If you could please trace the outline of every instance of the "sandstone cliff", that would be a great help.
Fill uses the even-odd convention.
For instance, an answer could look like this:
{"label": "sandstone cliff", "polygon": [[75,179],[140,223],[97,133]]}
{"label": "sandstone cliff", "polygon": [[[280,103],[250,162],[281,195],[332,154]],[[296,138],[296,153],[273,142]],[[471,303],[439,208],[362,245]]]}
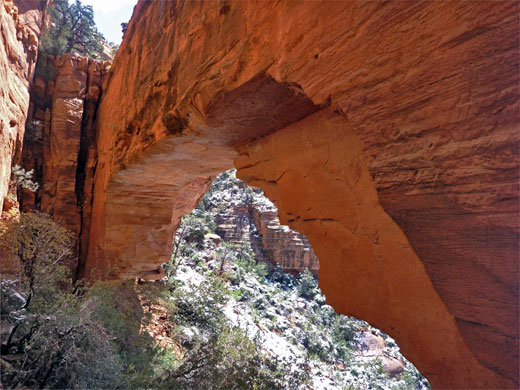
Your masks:
{"label": "sandstone cliff", "polygon": [[309,242],[305,236],[280,224],[277,214],[277,209],[258,189],[254,190],[245,183],[235,178],[235,173],[231,171],[223,174],[216,179],[203,201],[209,209],[215,211],[216,232],[224,241],[240,245],[243,241],[247,241],[255,253],[256,259],[274,266],[279,264],[285,272],[300,273],[307,269],[317,275],[319,268],[318,260]]}
{"label": "sandstone cliff", "polygon": [[32,79],[37,57],[37,48],[47,0],[0,0],[0,24],[1,28],[0,41],[0,177],[0,214],[2,213],[4,200],[8,193],[12,166],[20,162],[23,138],[29,102],[29,86]]}
{"label": "sandstone cliff", "polygon": [[[280,220],[306,233],[320,259],[320,284],[330,302],[340,311],[367,319],[396,338],[406,354],[437,387],[517,387],[518,362],[518,33],[518,2],[397,2],[389,3],[343,2],[267,3],[260,9],[251,2],[142,2],[138,4],[115,61],[99,111],[98,161],[87,267],[100,270],[115,265],[120,270],[118,276],[153,275],[170,250],[166,247],[180,218],[195,205],[215,174],[231,167],[234,157],[241,177],[263,188],[279,207]],[[292,125],[288,137],[281,133],[258,143],[252,141]]]}
{"label": "sandstone cliff", "polygon": [[95,167],[97,162],[95,143],[95,117],[103,79],[110,62],[98,61],[72,54],[67,54],[61,57],[54,58],[50,56],[39,65],[43,71],[35,77],[32,89],[23,154],[23,165],[26,170],[33,169],[41,188],[36,194],[24,189],[20,207],[24,210],[36,209],[51,215],[78,238],[77,245],[78,255],[85,248],[90,226],[90,214]]}
{"label": "sandstone cliff", "polygon": [[[54,140],[41,164],[47,174],[40,202],[81,236],[81,252],[87,268],[102,276],[107,268],[117,267],[116,278],[158,275],[158,265],[169,257],[169,245],[180,218],[196,205],[217,173],[236,165],[239,177],[262,188],[279,208],[280,221],[306,233],[320,260],[320,285],[335,310],[363,318],[394,337],[407,355],[435,386],[466,388],[514,388],[518,386],[518,290],[519,74],[518,2],[276,2],[259,7],[251,2],[139,2],[104,86],[104,96],[97,112],[96,163],[88,141],[81,142],[81,98],[75,87],[56,102],[56,112],[70,109],[73,118],[55,122],[74,137],[69,148],[62,137]],[[92,169],[80,179],[83,164],[91,168],[97,164],[92,195]],[[92,226],[84,225],[89,219],[90,195],[92,199]],[[43,120],[54,125],[53,115],[44,112]]]}
{"label": "sandstone cliff", "polygon": [[259,255],[264,257],[266,261],[272,264],[279,264],[285,272],[300,273],[307,269],[317,275],[319,270],[319,262],[307,238],[302,234],[289,229],[287,226],[281,225],[277,215],[277,210],[275,206],[260,204],[253,204],[250,210],[250,214],[253,223],[259,233],[261,250],[258,250]]}

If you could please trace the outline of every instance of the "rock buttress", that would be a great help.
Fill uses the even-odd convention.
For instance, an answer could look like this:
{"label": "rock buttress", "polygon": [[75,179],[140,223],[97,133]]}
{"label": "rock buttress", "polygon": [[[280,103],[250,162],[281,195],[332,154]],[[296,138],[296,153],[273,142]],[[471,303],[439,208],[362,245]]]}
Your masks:
{"label": "rock buttress", "polygon": [[[72,54],[68,54],[55,58],[48,56],[40,65],[46,72],[36,75],[31,92],[31,99],[23,152],[23,165],[26,170],[34,169],[40,188],[35,194],[24,189],[20,207],[26,211],[36,209],[50,215],[77,236],[76,251],[81,258],[81,252],[85,250],[90,228],[90,220],[94,174],[97,161],[95,143],[95,120],[98,102],[101,92],[102,80],[107,71],[108,62],[98,61]],[[80,262],[72,265],[81,275],[84,264]]]}

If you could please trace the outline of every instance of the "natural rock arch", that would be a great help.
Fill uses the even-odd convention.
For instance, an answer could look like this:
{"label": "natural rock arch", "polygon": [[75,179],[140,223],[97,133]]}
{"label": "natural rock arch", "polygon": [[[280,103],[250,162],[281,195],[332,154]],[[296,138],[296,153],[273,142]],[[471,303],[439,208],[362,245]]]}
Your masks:
{"label": "natural rock arch", "polygon": [[363,318],[395,337],[405,353],[437,388],[517,387],[518,361],[518,135],[518,3],[434,2],[417,3],[291,2],[263,3],[261,8],[251,2],[139,2],[137,7],[109,77],[98,113],[97,163],[91,226],[87,246],[82,247],[87,272],[112,269],[114,277],[154,276],[157,266],[168,257],[168,244],[180,218],[194,207],[216,174],[236,164],[239,177],[261,187],[279,207],[280,220],[307,234],[320,260],[320,285],[336,310]]}

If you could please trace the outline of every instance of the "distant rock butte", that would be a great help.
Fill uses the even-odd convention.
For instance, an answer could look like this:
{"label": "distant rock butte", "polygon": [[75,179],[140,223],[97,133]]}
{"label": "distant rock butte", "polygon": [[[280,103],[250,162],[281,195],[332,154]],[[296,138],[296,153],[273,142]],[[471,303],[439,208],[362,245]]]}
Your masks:
{"label": "distant rock butte", "polygon": [[[255,254],[256,259],[274,266],[279,264],[285,272],[298,273],[308,269],[317,276],[319,268],[319,262],[307,238],[301,233],[288,229],[287,226],[282,226],[277,216],[277,209],[272,203],[257,194],[250,202],[244,201],[232,202],[224,210],[218,211],[215,219],[217,224],[216,233],[226,241],[241,245],[244,240],[249,242]],[[237,180],[236,185],[231,191],[241,191],[241,187],[248,185]],[[217,188],[220,192],[229,191],[229,189],[221,189]],[[225,207],[225,202],[219,202]]]}
{"label": "distant rock butte", "polygon": [[[171,239],[180,219],[198,203],[216,174],[235,166],[241,179],[261,188],[278,207],[280,221],[307,235],[320,261],[319,281],[327,299],[337,311],[364,319],[395,338],[404,353],[437,388],[518,388],[519,248],[519,3],[514,1],[490,2],[267,2],[260,7],[252,2],[139,2],[114,62],[103,84],[103,95],[97,108],[96,159],[92,160],[93,193],[82,209],[82,222],[87,217],[91,224],[80,229],[85,272],[101,276],[110,268],[112,278],[159,277],[158,265],[169,258]],[[77,226],[77,213],[72,208],[62,212],[55,204],[70,205],[71,183],[62,181],[64,198],[55,200],[54,215]],[[74,171],[74,162],[56,159],[67,167],[64,176]],[[44,189],[57,184],[42,182]]]}

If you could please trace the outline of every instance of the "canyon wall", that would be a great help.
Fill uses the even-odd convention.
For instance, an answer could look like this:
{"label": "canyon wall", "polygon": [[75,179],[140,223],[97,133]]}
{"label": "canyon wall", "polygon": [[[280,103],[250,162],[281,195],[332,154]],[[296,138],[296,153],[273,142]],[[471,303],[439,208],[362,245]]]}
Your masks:
{"label": "canyon wall", "polygon": [[277,216],[277,210],[275,205],[262,195],[259,189],[252,189],[244,182],[236,179],[234,173],[228,171],[214,182],[203,202],[215,214],[216,232],[224,241],[233,243],[240,246],[244,241],[250,244],[257,260],[269,264],[273,267],[278,264],[286,272],[298,274],[307,269],[317,276],[319,268],[319,262],[308,240],[304,235],[281,224]]}
{"label": "canyon wall", "polygon": [[[519,91],[519,4],[515,2],[272,2],[139,2],[111,71],[103,78],[106,67],[70,56],[56,60],[57,81],[38,82],[33,92],[43,98],[29,112],[32,147],[27,147],[27,161],[32,162],[43,185],[38,196],[24,198],[23,207],[35,205],[51,213],[79,236],[80,274],[107,275],[113,278],[160,277],[159,265],[169,258],[171,239],[181,217],[199,202],[215,175],[236,165],[239,176],[263,189],[279,208],[279,220],[307,234],[320,260],[319,280],[329,302],[340,312],[364,318],[396,339],[404,353],[437,388],[518,388]],[[4,184],[13,151],[19,147],[28,101],[27,75],[8,54],[0,68],[8,81],[0,98],[21,103],[2,114],[5,155],[0,162]],[[12,42],[14,18],[2,13],[2,42]],[[7,114],[15,113],[13,130],[6,132]],[[104,83],[101,104],[96,108],[100,83]],[[95,140],[92,120],[98,120]]]}
{"label": "canyon wall", "polygon": [[[24,189],[20,201],[21,209],[27,211],[36,209],[50,215],[63,226],[72,232],[77,238],[76,252],[80,254],[86,252],[90,222],[94,175],[97,158],[95,144],[95,120],[102,81],[108,70],[110,63],[105,61],[97,61],[74,54],[68,54],[56,58],[49,56],[40,62],[32,88],[23,151],[23,167],[27,170],[34,170],[36,180],[40,185],[39,191],[35,193]],[[84,264],[80,261],[79,268]],[[82,274],[82,269],[77,270]]]}
{"label": "canyon wall", "polygon": [[10,187],[11,169],[13,165],[20,164],[22,147],[29,102],[29,86],[33,75],[37,57],[37,48],[42,25],[48,0],[0,0],[0,24],[1,28],[0,41],[0,178],[0,216],[4,208],[4,200],[11,192],[11,197],[15,198],[16,194],[14,186]]}
{"label": "canyon wall", "polygon": [[307,238],[299,232],[289,229],[286,225],[281,225],[277,215],[277,208],[261,205],[252,205],[250,212],[251,219],[259,234],[259,240],[257,253],[257,258],[264,258],[264,261],[274,265],[279,264],[284,271],[296,274],[300,273],[307,269],[318,276],[319,268],[319,262]]}

